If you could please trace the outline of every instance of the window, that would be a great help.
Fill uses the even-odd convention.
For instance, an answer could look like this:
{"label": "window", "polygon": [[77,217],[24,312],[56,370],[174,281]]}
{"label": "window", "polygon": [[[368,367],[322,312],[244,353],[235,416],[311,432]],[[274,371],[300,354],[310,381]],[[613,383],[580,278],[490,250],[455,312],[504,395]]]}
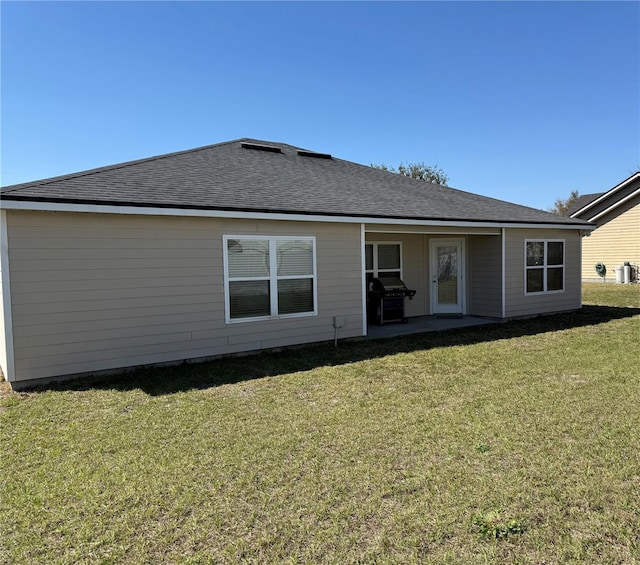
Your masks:
{"label": "window", "polygon": [[526,294],[532,294],[564,291],[564,240],[526,240],[525,245],[525,272]]}
{"label": "window", "polygon": [[367,287],[372,278],[378,278],[382,276],[402,278],[401,267],[401,247],[400,243],[388,243],[369,243],[365,244],[365,267]]}
{"label": "window", "polygon": [[227,321],[254,320],[258,319],[310,315],[317,314],[316,272],[315,267],[315,237],[302,237],[298,238],[275,236],[264,237],[256,236],[223,236],[225,268],[225,293]]}

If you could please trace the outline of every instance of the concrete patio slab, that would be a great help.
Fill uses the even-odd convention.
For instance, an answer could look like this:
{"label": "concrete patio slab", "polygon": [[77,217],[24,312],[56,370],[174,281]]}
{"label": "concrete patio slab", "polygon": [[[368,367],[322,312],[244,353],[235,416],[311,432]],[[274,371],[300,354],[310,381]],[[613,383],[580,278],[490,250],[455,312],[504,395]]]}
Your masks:
{"label": "concrete patio slab", "polygon": [[474,316],[465,316],[453,318],[430,316],[410,317],[408,323],[392,323],[381,326],[373,325],[368,325],[368,334],[365,339],[380,339],[420,333],[427,332],[442,331],[453,329],[484,325],[490,324],[501,323],[499,319]]}

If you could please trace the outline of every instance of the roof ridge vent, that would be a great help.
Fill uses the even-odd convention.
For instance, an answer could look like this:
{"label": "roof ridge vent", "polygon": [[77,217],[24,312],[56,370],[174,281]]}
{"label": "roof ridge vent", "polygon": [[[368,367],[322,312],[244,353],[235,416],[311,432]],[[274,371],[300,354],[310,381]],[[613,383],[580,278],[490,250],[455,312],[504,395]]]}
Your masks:
{"label": "roof ridge vent", "polygon": [[310,157],[314,158],[327,159],[332,159],[332,155],[331,154],[312,152],[313,151],[298,150],[297,152],[299,156]]}
{"label": "roof ridge vent", "polygon": [[245,142],[242,142],[241,145],[243,148],[263,151],[277,153],[282,153],[282,149],[279,147],[261,144]]}

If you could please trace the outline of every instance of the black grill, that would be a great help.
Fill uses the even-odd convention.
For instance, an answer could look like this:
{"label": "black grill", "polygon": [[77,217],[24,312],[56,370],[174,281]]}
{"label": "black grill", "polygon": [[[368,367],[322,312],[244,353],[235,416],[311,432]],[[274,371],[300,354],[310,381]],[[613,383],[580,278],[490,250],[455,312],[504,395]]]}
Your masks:
{"label": "black grill", "polygon": [[405,297],[412,299],[417,291],[408,289],[404,282],[399,277],[384,277],[372,278],[369,283],[367,301],[367,310],[368,322],[380,325],[391,322],[407,322],[404,309]]}

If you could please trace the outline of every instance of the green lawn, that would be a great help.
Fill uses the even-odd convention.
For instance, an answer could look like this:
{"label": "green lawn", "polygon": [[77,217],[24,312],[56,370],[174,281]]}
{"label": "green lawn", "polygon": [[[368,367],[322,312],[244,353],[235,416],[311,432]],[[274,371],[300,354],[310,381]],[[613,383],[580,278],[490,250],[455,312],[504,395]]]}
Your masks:
{"label": "green lawn", "polygon": [[89,386],[74,385],[30,393],[5,393],[0,405],[0,563],[542,563],[640,564],[640,286],[586,284],[584,309],[579,313],[375,342],[342,342],[338,349],[325,345],[196,365],[142,371]]}

